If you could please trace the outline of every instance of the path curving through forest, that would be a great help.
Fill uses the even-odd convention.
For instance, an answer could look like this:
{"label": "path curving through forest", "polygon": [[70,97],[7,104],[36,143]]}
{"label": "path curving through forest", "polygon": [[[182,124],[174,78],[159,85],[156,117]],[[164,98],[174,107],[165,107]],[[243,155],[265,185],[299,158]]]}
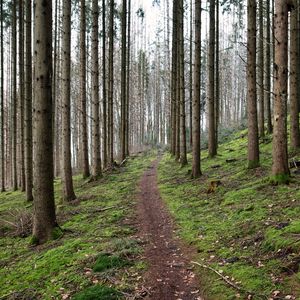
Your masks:
{"label": "path curving through forest", "polygon": [[138,215],[139,237],[146,243],[145,258],[149,267],[145,277],[145,281],[146,287],[149,293],[145,299],[158,300],[202,300],[199,290],[199,282],[191,268],[189,262],[190,252],[179,239],[174,236],[174,227],[172,219],[163,202],[160,196],[157,183],[157,176],[158,160],[156,160],[144,174],[139,184],[139,190]]}

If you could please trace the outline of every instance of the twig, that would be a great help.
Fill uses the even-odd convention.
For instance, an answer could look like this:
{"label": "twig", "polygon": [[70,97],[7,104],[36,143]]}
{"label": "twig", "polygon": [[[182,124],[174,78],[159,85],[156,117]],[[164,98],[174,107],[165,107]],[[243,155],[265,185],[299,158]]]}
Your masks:
{"label": "twig", "polygon": [[[237,290],[241,292],[245,292],[245,290],[241,288],[231,281],[224,276],[218,271],[209,266],[205,265],[206,264],[201,264],[197,262],[191,261],[192,264],[195,264],[203,268],[208,269],[212,271],[222,278],[225,282]],[[252,294],[251,292],[247,292],[247,293]]]}

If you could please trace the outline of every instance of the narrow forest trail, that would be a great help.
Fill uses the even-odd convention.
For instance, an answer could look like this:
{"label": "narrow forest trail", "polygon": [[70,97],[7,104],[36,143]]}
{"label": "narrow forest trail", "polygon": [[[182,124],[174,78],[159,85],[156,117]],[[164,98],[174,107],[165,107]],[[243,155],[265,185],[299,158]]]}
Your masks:
{"label": "narrow forest trail", "polygon": [[155,160],[147,171],[143,175],[139,185],[140,190],[139,194],[138,211],[137,209],[138,216],[139,236],[146,243],[145,258],[148,264],[148,270],[145,276],[146,287],[149,291],[149,295],[145,299],[160,300],[202,300],[199,290],[199,282],[190,267],[189,260],[190,252],[179,239],[174,236],[174,225],[171,217],[162,200],[158,189],[157,176],[158,160]]}

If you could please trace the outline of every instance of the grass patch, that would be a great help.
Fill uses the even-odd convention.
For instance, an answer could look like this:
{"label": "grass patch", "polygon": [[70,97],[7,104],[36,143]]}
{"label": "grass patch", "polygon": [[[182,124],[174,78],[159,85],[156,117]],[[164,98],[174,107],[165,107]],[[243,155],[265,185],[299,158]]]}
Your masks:
{"label": "grass patch", "polygon": [[[203,174],[199,179],[191,180],[188,171],[192,166],[180,167],[169,154],[165,154],[159,166],[159,186],[162,197],[178,224],[178,233],[188,244],[192,244],[198,252],[196,260],[208,265],[217,270],[222,270],[222,274],[235,282],[245,290],[252,291],[255,299],[263,299],[272,298],[272,293],[277,290],[281,291],[281,298],[292,294],[296,299],[300,298],[299,280],[300,274],[296,264],[298,260],[300,241],[300,201],[299,194],[300,175],[291,176],[289,185],[281,185],[275,186],[270,183],[270,177],[272,161],[272,143],[262,142],[260,146],[260,166],[254,169],[248,169],[247,152],[247,130],[232,134],[226,143],[219,145],[218,154],[214,159],[208,158],[207,150],[202,151],[201,165]],[[199,268],[202,289],[207,299],[216,299],[221,300],[236,299],[237,291],[233,289],[212,272]],[[211,193],[207,193],[211,181],[217,179],[222,183]],[[280,266],[286,266],[290,269],[291,263],[293,272],[287,272]],[[187,155],[190,163],[192,159],[191,155]],[[240,298],[248,298],[246,294]]]}
{"label": "grass patch", "polygon": [[100,285],[96,285],[88,288],[77,294],[72,297],[73,300],[116,300],[121,299],[121,295],[119,292],[112,288],[105,286]]}
{"label": "grass patch", "polygon": [[[71,294],[84,290],[92,284],[96,279],[101,286],[107,284],[107,279],[88,275],[86,269],[92,269],[95,259],[99,253],[110,253],[114,256],[122,258],[118,263],[123,265],[122,270],[115,267],[113,276],[116,283],[116,290],[126,289],[127,294],[134,290],[136,282],[132,279],[130,274],[141,272],[140,262],[137,256],[140,250],[138,243],[133,236],[135,229],[130,221],[135,213],[135,197],[138,181],[140,177],[156,156],[156,153],[152,152],[128,159],[125,166],[106,174],[96,182],[87,183],[80,175],[74,177],[74,186],[78,201],[71,205],[60,205],[62,187],[59,179],[55,179],[55,199],[58,207],[57,214],[58,223],[62,229],[63,233],[58,229],[53,232],[53,240],[45,244],[34,247],[30,245],[31,238],[30,234],[23,237],[16,236],[11,228],[5,224],[0,223],[0,231],[2,235],[0,239],[0,297],[6,296],[15,297],[20,294],[28,295],[26,291],[34,291],[35,299],[61,299],[63,294]],[[26,209],[31,214],[32,206],[26,203],[24,195],[19,192],[7,192],[0,195],[0,218],[10,216],[10,209]],[[124,267],[128,275],[124,276]]]}
{"label": "grass patch", "polygon": [[119,256],[108,254],[107,254],[103,253],[105,254],[100,254],[97,259],[93,268],[93,271],[96,272],[101,272],[105,270],[111,269],[115,269],[124,267],[129,265],[130,264],[129,261],[124,259]]}

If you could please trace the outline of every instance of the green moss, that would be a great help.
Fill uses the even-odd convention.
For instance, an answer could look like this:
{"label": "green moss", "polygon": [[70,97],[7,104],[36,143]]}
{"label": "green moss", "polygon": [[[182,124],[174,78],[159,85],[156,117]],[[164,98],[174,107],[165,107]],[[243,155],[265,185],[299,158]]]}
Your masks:
{"label": "green moss", "polygon": [[248,160],[248,169],[254,169],[260,166],[260,164],[258,160]]}
{"label": "green moss", "polygon": [[274,185],[283,184],[289,184],[290,180],[290,175],[288,174],[276,174],[278,175],[274,175],[270,176],[270,183]]}
{"label": "green moss", "polygon": [[39,239],[35,236],[33,235],[30,240],[30,245],[33,245],[34,246],[39,244]]}
{"label": "green moss", "polygon": [[124,259],[119,256],[107,254],[100,254],[98,257],[94,266],[93,269],[94,272],[101,272],[105,270],[111,269],[115,269],[124,267],[129,265],[129,261]]}
{"label": "green moss", "polygon": [[55,227],[52,231],[52,239],[55,240],[61,238],[63,236],[63,232],[61,228],[57,227]]}
{"label": "green moss", "polygon": [[88,288],[77,294],[72,297],[73,300],[114,300],[121,299],[121,294],[117,291],[115,289],[111,288],[101,285],[97,285]]}

